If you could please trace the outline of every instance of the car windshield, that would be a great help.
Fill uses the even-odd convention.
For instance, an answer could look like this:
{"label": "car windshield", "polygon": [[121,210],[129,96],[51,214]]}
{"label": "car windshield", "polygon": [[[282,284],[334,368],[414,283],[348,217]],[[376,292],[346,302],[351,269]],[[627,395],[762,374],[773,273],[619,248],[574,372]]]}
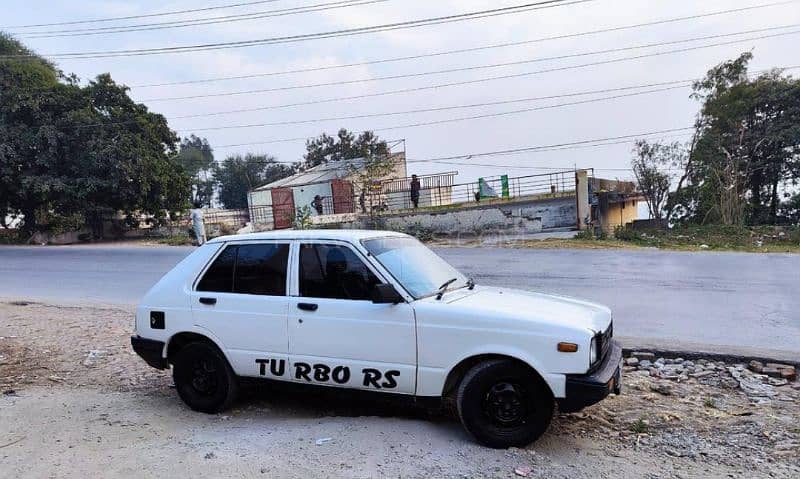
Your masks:
{"label": "car windshield", "polygon": [[437,293],[442,285],[454,279],[447,287],[448,291],[466,286],[468,281],[465,276],[416,239],[408,237],[388,237],[362,241],[365,247],[404,287],[416,300]]}

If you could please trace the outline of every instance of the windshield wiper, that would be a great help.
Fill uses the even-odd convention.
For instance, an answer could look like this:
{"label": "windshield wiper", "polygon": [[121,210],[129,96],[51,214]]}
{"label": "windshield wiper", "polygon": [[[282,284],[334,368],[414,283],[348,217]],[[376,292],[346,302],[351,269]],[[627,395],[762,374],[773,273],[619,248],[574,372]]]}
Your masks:
{"label": "windshield wiper", "polygon": [[437,300],[441,300],[442,297],[448,286],[457,281],[457,278],[452,278],[441,285],[438,289]]}

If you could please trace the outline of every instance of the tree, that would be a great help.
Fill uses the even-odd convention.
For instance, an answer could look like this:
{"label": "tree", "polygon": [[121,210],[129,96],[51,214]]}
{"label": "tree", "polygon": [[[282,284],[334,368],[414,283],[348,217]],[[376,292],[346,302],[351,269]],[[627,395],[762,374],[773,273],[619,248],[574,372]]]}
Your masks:
{"label": "tree", "polygon": [[335,138],[324,133],[315,139],[306,141],[306,153],[304,157],[304,168],[309,168],[325,163],[371,156],[375,157],[388,154],[389,150],[385,141],[381,140],[371,131],[365,131],[357,136],[342,127]]}
{"label": "tree", "polygon": [[743,53],[737,59],[725,62],[711,69],[703,80],[695,82],[693,97],[703,102],[696,124],[696,138],[691,159],[692,169],[682,203],[689,213],[687,219],[698,223],[715,222],[732,225],[773,223],[777,220],[780,204],[779,187],[798,178],[800,170],[800,81],[784,76],[777,69],[749,80],[746,69],[753,54]]}
{"label": "tree", "polygon": [[781,209],[782,218],[791,224],[800,225],[800,193],[796,193],[790,196],[787,201],[782,204]]}
{"label": "tree", "polygon": [[248,154],[244,156],[238,155],[228,157],[220,164],[214,166],[213,170],[216,183],[219,189],[219,199],[225,208],[236,209],[248,208],[247,196],[249,191],[256,187],[290,176],[296,172],[296,166],[278,163],[274,157],[267,155],[258,155]]}
{"label": "tree", "polygon": [[75,229],[87,223],[96,224],[104,213],[122,211],[133,221],[134,213],[152,214],[157,222],[163,220],[168,212],[183,208],[188,194],[188,181],[181,168],[175,161],[177,136],[169,129],[165,118],[132,101],[127,94],[127,88],[116,84],[107,73],[99,76],[82,88],[74,76],[65,76],[51,64],[35,55],[10,36],[0,36],[0,55],[32,55],[25,58],[0,60],[0,172],[1,210],[22,213],[26,230],[70,228]]}
{"label": "tree", "polygon": [[683,163],[685,155],[683,146],[678,142],[670,144],[651,143],[646,140],[636,140],[634,150],[634,157],[631,162],[638,189],[644,196],[652,219],[660,220],[670,217],[671,211],[667,209],[672,178],[667,171],[671,166]]}
{"label": "tree", "polygon": [[374,156],[365,156],[363,164],[352,164],[348,165],[351,180],[356,187],[362,208],[368,208],[369,214],[374,224],[374,217],[376,212],[381,209],[381,203],[383,200],[383,192],[381,186],[381,180],[391,175],[397,165],[392,157],[386,154]]}
{"label": "tree", "polygon": [[192,188],[190,201],[194,204],[199,204],[206,207],[211,206],[214,190],[214,181],[211,177],[214,160],[213,150],[208,142],[205,138],[200,138],[192,134],[188,137],[181,140],[179,153],[177,159],[179,163],[190,178],[192,182],[191,188]]}

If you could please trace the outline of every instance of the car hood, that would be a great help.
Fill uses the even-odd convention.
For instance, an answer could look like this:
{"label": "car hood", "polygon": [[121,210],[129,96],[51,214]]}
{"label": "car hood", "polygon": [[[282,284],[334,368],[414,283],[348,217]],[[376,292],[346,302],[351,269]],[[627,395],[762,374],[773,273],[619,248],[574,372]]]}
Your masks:
{"label": "car hood", "polygon": [[603,305],[565,296],[519,290],[508,288],[477,286],[473,291],[465,289],[454,291],[446,295],[443,299],[449,305],[456,308],[464,308],[474,312],[484,312],[489,315],[529,319],[576,328],[588,329],[595,333],[603,331],[610,325],[612,317],[611,309]]}

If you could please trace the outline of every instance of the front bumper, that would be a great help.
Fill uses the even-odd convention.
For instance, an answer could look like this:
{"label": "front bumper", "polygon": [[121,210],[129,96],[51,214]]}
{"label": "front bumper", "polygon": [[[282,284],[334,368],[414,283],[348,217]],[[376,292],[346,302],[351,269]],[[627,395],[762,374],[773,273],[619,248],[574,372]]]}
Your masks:
{"label": "front bumper", "polygon": [[150,366],[157,369],[168,369],[168,362],[163,356],[163,354],[165,343],[160,341],[144,338],[137,336],[131,336],[131,343],[134,351]]}
{"label": "front bumper", "polygon": [[568,375],[566,381],[566,397],[557,399],[560,412],[576,412],[586,407],[597,403],[604,399],[611,393],[620,394],[621,386],[620,382],[621,376],[620,364],[622,357],[622,349],[618,342],[611,340],[610,346],[601,364],[592,373],[584,375]]}

